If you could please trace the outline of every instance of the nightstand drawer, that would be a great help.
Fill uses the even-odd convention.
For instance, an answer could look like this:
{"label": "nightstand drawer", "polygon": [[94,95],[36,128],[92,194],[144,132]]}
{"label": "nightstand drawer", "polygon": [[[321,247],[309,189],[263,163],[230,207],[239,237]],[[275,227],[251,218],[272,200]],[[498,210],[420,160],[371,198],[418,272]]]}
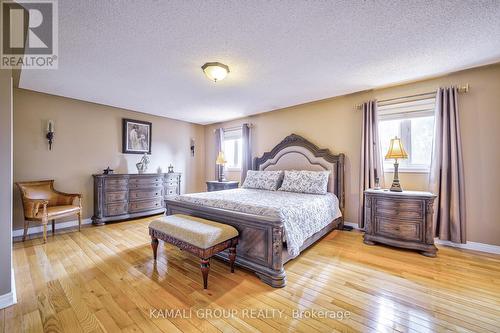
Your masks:
{"label": "nightstand drawer", "polygon": [[401,200],[395,200],[377,199],[375,207],[375,215],[381,215],[387,217],[396,217],[406,219],[415,219],[419,220],[423,218],[423,203],[419,201]]}
{"label": "nightstand drawer", "polygon": [[404,221],[377,216],[375,218],[376,232],[377,234],[398,239],[413,241],[417,241],[418,242],[423,241],[423,237],[421,230],[422,224],[417,222]]}

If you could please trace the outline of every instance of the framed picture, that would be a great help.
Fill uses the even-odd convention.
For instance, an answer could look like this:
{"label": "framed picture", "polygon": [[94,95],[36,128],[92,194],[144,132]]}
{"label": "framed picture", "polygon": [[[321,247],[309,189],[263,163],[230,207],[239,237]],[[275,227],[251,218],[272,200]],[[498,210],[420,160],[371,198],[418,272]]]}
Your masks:
{"label": "framed picture", "polygon": [[132,154],[142,154],[146,153],[151,154],[152,127],[152,123],[148,122],[129,119],[123,119],[122,142],[122,152]]}

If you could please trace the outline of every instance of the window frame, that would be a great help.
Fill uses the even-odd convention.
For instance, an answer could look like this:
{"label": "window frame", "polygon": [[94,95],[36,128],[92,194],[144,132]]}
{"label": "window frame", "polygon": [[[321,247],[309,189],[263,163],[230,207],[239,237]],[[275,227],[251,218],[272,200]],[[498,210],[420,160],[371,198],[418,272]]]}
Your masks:
{"label": "window frame", "polygon": [[[238,140],[242,140],[242,128],[238,128],[234,129],[230,129],[224,130],[223,140],[222,145],[222,149],[224,153],[227,161],[228,156],[227,156],[225,151],[224,151],[226,138],[228,140],[234,140],[234,151],[236,152],[235,156],[238,156],[239,151],[239,147]],[[225,170],[230,172],[234,172],[241,171],[241,165],[242,161],[239,161],[239,167],[232,167],[226,166],[229,164],[224,165]]]}
{"label": "window frame", "polygon": [[[433,96],[410,101],[406,100],[401,102],[378,106],[378,122],[389,120],[401,120],[400,131],[401,140],[405,143],[405,149],[410,157],[412,146],[411,141],[412,137],[411,130],[411,119],[423,117],[435,116],[435,95]],[[399,165],[398,171],[402,173],[430,173],[430,165],[414,164],[400,165]],[[384,166],[384,172],[394,172],[394,168],[393,163],[389,164],[385,162],[385,152],[381,152]],[[381,141],[379,146],[382,147]]]}

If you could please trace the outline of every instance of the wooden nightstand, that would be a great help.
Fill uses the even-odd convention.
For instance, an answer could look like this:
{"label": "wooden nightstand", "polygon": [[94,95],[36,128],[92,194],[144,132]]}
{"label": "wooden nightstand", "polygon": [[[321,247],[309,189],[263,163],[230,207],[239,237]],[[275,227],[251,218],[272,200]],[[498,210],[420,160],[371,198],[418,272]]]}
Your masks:
{"label": "wooden nightstand", "polygon": [[364,218],[365,228],[364,243],[373,246],[376,242],[398,247],[419,250],[424,256],[435,257],[437,250],[434,244],[433,225],[432,214],[433,216],[433,204],[436,196],[428,192],[407,191],[399,192],[391,192],[387,190],[373,190],[371,189],[364,192],[365,196],[364,200],[365,206]]}
{"label": "wooden nightstand", "polygon": [[215,181],[208,181],[206,182],[207,186],[207,191],[209,192],[214,191],[218,191],[238,188],[239,182],[237,181],[221,181],[223,182]]}

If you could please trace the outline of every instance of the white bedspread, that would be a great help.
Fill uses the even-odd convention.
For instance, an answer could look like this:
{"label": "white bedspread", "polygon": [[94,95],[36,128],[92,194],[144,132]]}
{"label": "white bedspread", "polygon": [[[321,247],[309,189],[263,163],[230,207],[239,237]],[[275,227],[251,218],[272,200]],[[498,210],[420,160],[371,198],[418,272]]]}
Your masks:
{"label": "white bedspread", "polygon": [[335,219],[341,216],[338,199],[334,194],[328,193],[324,195],[252,189],[239,189],[188,194],[177,196],[175,200],[206,206],[264,216],[279,217],[283,222],[288,252],[292,258],[297,256],[300,252],[300,248],[305,240],[320,230]]}

